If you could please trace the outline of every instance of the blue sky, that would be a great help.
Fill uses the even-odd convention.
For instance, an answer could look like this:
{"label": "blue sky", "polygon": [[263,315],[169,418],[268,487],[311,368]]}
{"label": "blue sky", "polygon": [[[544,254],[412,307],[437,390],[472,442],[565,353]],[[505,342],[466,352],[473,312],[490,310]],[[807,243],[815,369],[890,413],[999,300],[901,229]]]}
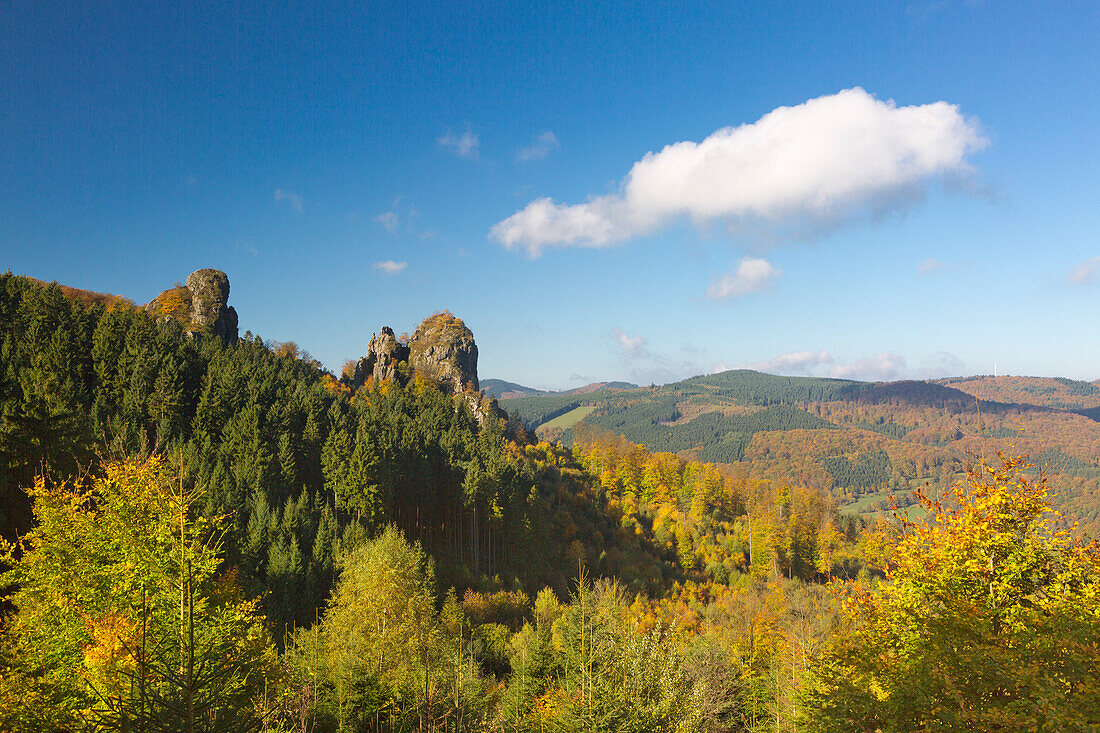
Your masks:
{"label": "blue sky", "polygon": [[410,332],[421,318],[445,307],[467,320],[480,346],[480,374],[553,389],[606,379],[663,382],[726,367],[885,379],[999,372],[1100,378],[1100,237],[1096,228],[1100,198],[1100,10],[1091,2],[711,3],[384,4],[120,3],[16,3],[0,30],[0,268],[146,301],[201,266],[226,270],[243,330],[299,343],[332,369],[358,354],[382,324]]}

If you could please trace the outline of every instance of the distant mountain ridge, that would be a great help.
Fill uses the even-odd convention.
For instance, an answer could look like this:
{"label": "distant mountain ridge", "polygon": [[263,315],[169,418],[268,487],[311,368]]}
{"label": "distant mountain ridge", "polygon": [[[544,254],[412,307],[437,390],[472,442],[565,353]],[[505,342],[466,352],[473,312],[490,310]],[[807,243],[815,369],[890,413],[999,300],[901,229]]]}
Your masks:
{"label": "distant mountain ridge", "polygon": [[[954,480],[974,456],[1026,454],[1051,476],[1051,497],[1055,507],[1080,523],[1082,530],[1100,535],[1100,383],[1062,378],[973,376],[937,380],[872,383],[838,379],[778,376],[747,370],[733,370],[661,386],[641,387],[624,382],[600,382],[561,392],[537,390],[506,380],[485,379],[480,391],[507,401],[506,409],[545,439],[569,444],[594,432],[616,434],[647,447],[729,467],[733,473],[829,491],[848,511],[876,513],[887,510],[895,499],[906,504],[914,487],[937,491]],[[186,334],[208,331],[230,344],[236,341],[236,314],[228,304],[228,282],[218,270],[193,272],[186,285],[167,290],[143,308],[121,297],[59,286],[60,295],[124,319],[138,311],[146,312],[159,323],[178,321]],[[451,322],[437,313],[441,334],[424,342],[425,359],[416,360],[426,375],[476,389],[476,352],[469,330],[443,328]],[[331,389],[352,387],[327,375]],[[477,391],[466,395],[476,413]]]}
{"label": "distant mountain ridge", "polygon": [[557,395],[569,395],[591,393],[605,389],[614,390],[621,390],[638,389],[638,385],[623,381],[597,382],[567,390],[559,391],[541,390],[521,385],[517,383],[499,379],[483,379],[481,383],[481,391],[501,400],[508,400],[529,397]]}
{"label": "distant mountain ridge", "polygon": [[974,455],[1027,455],[1050,475],[1055,506],[1092,533],[1100,530],[1100,387],[1093,383],[1059,378],[1015,377],[970,377],[938,380],[874,383],[826,378],[777,376],[748,370],[735,370],[627,392],[601,389],[586,393],[546,393],[508,400],[505,407],[544,439],[568,444],[604,433],[618,435],[652,449],[728,466],[737,474],[807,485],[829,492],[849,511],[875,513],[889,508],[893,497],[903,505],[911,501],[912,488],[937,490],[951,483]]}
{"label": "distant mountain ridge", "polygon": [[980,376],[945,378],[936,382],[965,392],[984,400],[1040,405],[1059,409],[1076,410],[1086,410],[1100,407],[1100,379],[1092,382],[1057,377],[999,376],[980,375]]}

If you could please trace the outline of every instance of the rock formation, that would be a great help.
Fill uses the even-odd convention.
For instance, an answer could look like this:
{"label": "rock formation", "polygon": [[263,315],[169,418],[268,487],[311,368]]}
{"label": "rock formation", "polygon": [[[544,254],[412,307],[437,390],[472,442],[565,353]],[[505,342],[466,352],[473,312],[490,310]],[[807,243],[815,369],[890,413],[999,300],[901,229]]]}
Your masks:
{"label": "rock formation", "polygon": [[373,334],[367,346],[367,354],[358,361],[353,378],[354,383],[358,386],[364,384],[369,377],[377,381],[399,379],[398,364],[409,360],[409,347],[402,344],[398,341],[392,329],[387,326],[383,326],[379,334]]}
{"label": "rock formation", "polygon": [[436,381],[453,395],[466,392],[479,393],[477,370],[478,351],[472,333],[463,321],[448,312],[443,312],[427,318],[418,326],[409,342],[410,365],[415,373]]}
{"label": "rock formation", "polygon": [[234,308],[228,305],[230,287],[228,278],[224,272],[208,268],[195,271],[188,276],[186,286],[191,292],[192,297],[191,312],[191,321],[197,325],[208,328],[214,334],[231,343],[238,339],[238,317]]}
{"label": "rock formation", "polygon": [[206,268],[190,273],[185,285],[172,288],[163,292],[145,306],[146,310],[161,318],[175,318],[183,324],[185,331],[192,334],[201,331],[207,331],[230,343],[235,343],[238,338],[238,317],[234,308],[228,305],[230,287],[227,275],[219,270]]}
{"label": "rock formation", "polygon": [[[477,368],[478,351],[471,331],[462,320],[445,311],[427,318],[417,327],[407,346],[398,341],[391,328],[383,326],[379,334],[373,335],[367,347],[367,354],[358,361],[351,379],[352,387],[363,386],[370,378],[376,381],[391,380],[403,384],[414,374],[437,384],[444,393],[463,397],[480,425],[484,425],[487,416],[505,417],[495,398],[480,395]],[[406,362],[406,369],[398,368],[402,362]]]}

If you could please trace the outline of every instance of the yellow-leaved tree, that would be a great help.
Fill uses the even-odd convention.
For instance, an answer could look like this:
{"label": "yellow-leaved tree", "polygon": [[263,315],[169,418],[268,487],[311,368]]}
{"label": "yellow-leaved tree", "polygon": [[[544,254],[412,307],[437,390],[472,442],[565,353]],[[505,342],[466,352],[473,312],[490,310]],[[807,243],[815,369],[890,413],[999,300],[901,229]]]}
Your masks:
{"label": "yellow-leaved tree", "polygon": [[844,602],[846,621],[827,653],[812,663],[801,700],[802,724],[807,731],[1063,731],[1100,730],[1100,549],[1056,528],[1057,516],[1049,509],[1045,477],[1029,478],[1023,459],[1002,457],[996,466],[979,463],[940,501],[921,496],[928,517],[920,521],[903,521],[884,579],[877,587],[848,584]]}
{"label": "yellow-leaved tree", "polygon": [[97,731],[248,731],[260,727],[269,682],[277,678],[276,656],[269,635],[253,603],[243,599],[231,573],[218,573],[219,523],[198,518],[192,510],[193,494],[159,456],[106,463],[98,480],[54,485],[40,479],[30,491],[37,526],[17,544],[0,547],[0,560],[11,568],[3,576],[4,585],[15,588],[10,597],[14,609],[0,635],[0,731],[80,730]]}

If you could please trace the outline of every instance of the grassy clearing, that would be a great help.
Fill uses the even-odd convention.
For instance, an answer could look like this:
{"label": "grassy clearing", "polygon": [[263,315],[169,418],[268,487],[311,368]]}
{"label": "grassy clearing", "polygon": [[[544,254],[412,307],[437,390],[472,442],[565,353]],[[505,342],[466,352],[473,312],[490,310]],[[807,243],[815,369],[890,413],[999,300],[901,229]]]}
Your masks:
{"label": "grassy clearing", "polygon": [[541,428],[560,428],[564,430],[572,427],[592,413],[597,408],[592,405],[587,405],[578,407],[539,426]]}

